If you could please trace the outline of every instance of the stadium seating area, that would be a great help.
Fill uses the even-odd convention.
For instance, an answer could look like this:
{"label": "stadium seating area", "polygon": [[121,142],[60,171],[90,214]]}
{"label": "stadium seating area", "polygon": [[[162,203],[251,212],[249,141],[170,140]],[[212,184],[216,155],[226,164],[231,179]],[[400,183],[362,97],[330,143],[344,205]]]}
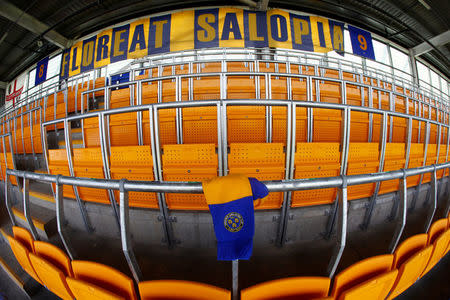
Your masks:
{"label": "stadium seating area", "polygon": [[[3,177],[5,170],[13,165],[11,154],[38,154],[46,151],[49,174],[71,175],[83,177],[143,180],[200,181],[219,175],[221,157],[217,154],[219,145],[218,124],[218,106],[206,106],[156,109],[159,148],[152,151],[152,133],[148,110],[113,114],[105,118],[106,151],[101,148],[99,117],[91,115],[83,120],[79,140],[68,137],[72,144],[48,148],[46,141],[48,132],[64,129],[62,118],[68,117],[75,131],[78,125],[69,118],[75,114],[146,104],[205,100],[244,99],[256,101],[260,99],[284,100],[295,104],[295,134],[292,158],[294,162],[292,176],[287,171],[290,167],[287,163],[287,130],[288,106],[227,105],[225,124],[227,146],[225,172],[246,174],[262,180],[273,180],[361,174],[418,167],[444,162],[447,158],[449,111],[435,100],[406,87],[364,75],[323,67],[268,61],[226,61],[192,63],[192,74],[188,64],[183,63],[131,71],[136,81],[131,84],[123,82],[120,88],[108,88],[108,78],[99,78],[72,83],[69,87],[38,99],[9,113],[2,118],[2,133],[10,132],[11,136],[4,138],[6,155],[0,155]],[[292,199],[292,207],[332,203],[336,197],[335,189],[294,192]],[[207,208],[202,195],[166,195],[166,201],[169,209],[202,210]],[[337,108],[303,107],[305,102],[351,105],[348,154],[342,152],[342,135],[345,119],[343,105]],[[157,208],[156,195],[133,193],[130,197],[131,206]],[[349,200],[371,197],[375,189],[374,183],[349,188]],[[82,200],[109,203],[108,192],[79,188]],[[282,206],[283,193],[275,193],[258,209],[276,209]],[[394,192],[398,187],[398,179],[381,183],[379,194]],[[432,178],[428,175],[408,177],[408,188],[428,181]],[[383,135],[383,111],[398,113],[394,116],[387,116],[387,132]],[[65,187],[64,197],[75,198],[75,193],[71,187]],[[70,166],[65,147],[73,148]],[[59,119],[57,123],[41,127],[42,122]],[[359,107],[376,109],[371,111],[358,111]],[[386,142],[385,151],[382,151],[383,136]],[[106,152],[107,167],[102,160]],[[164,174],[159,179],[158,168]],[[439,171],[438,178],[442,177],[444,171]],[[130,158],[122,153],[133,153]],[[15,178],[9,180],[16,185]]]}
{"label": "stadium seating area", "polygon": [[[241,290],[241,300],[301,299],[393,299],[430,271],[450,250],[450,214],[448,218],[440,219],[434,222],[427,233],[418,234],[406,239],[396,248],[394,253],[370,257],[354,264],[337,274],[334,278],[322,277],[294,277],[265,282]],[[23,269],[38,282],[63,299],[137,299],[137,292],[141,299],[200,299],[231,299],[230,291],[206,284],[186,281],[161,280],[138,282],[138,291],[135,290],[133,279],[109,266],[90,261],[70,260],[62,250],[47,242],[35,241],[26,229],[14,226],[13,231],[14,236],[8,236],[9,243],[14,254]]]}

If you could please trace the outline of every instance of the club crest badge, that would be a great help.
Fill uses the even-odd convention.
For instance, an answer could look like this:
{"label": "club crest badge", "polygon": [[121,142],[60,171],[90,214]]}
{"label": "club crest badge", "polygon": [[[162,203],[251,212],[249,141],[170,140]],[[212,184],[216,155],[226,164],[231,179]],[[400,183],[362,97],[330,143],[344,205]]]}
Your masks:
{"label": "club crest badge", "polygon": [[224,219],[224,225],[226,229],[230,232],[238,232],[242,229],[244,224],[244,220],[242,216],[239,213],[235,212],[231,212],[226,215]]}

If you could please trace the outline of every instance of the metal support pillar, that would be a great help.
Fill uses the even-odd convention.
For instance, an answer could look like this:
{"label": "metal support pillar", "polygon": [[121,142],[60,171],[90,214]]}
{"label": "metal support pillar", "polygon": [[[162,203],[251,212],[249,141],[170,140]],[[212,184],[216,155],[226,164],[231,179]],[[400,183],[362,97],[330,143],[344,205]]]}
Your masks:
{"label": "metal support pillar", "polygon": [[239,286],[239,260],[233,260],[232,263],[232,300],[238,300],[240,299]]}
{"label": "metal support pillar", "polygon": [[134,252],[132,248],[131,243],[129,224],[129,196],[128,192],[124,188],[124,184],[127,180],[123,178],[120,182],[120,226],[122,249],[130,269],[136,282],[140,282],[143,278],[142,273],[135,256]]}
{"label": "metal support pillar", "polygon": [[432,174],[431,183],[431,197],[432,201],[425,225],[424,232],[428,232],[429,229],[432,223],[437,207],[437,188],[436,169],[436,165],[434,165],[434,169]]}
{"label": "metal support pillar", "polygon": [[403,169],[403,177],[400,182],[399,186],[399,190],[398,192],[400,196],[398,198],[398,204],[400,208],[400,214],[397,220],[395,231],[389,247],[389,252],[392,253],[394,252],[398,244],[406,224],[407,212],[407,188],[406,173]]}
{"label": "metal support pillar", "polygon": [[64,212],[63,195],[63,185],[59,183],[61,175],[57,175],[56,180],[55,187],[56,185],[55,198],[56,209],[57,229],[60,237],[62,241],[67,253],[72,261],[77,257],[70,242],[66,235],[65,230],[66,223],[65,218]]}
{"label": "metal support pillar", "polygon": [[332,278],[335,273],[343,253],[345,248],[346,243],[347,225],[347,214],[348,210],[347,195],[347,180],[346,176],[342,176],[343,183],[339,191],[339,210],[337,220],[339,229],[337,233],[337,242],[335,247],[333,251],[333,254],[328,267],[327,272],[329,277]]}

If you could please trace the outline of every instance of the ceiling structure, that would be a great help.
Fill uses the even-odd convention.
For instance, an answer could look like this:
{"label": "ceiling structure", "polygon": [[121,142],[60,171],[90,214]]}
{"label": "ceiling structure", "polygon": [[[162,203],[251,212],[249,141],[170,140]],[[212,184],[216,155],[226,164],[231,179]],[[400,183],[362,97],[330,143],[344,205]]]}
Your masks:
{"label": "ceiling structure", "polygon": [[450,79],[450,2],[446,0],[270,0],[210,1],[198,0],[82,0],[77,1],[57,0],[0,0],[0,83],[10,81],[33,64],[58,49],[70,45],[71,41],[110,25],[133,18],[158,12],[191,7],[232,5],[247,6],[253,9],[282,8],[312,13],[344,21],[375,33],[396,43],[418,55],[433,65]]}

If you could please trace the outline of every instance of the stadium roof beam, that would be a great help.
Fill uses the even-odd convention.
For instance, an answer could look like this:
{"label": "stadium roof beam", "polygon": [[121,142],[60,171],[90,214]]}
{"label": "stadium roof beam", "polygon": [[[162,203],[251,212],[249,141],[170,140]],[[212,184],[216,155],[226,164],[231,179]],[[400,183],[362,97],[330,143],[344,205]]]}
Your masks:
{"label": "stadium roof beam", "polygon": [[238,0],[238,1],[247,5],[250,7],[254,8],[259,10],[266,11],[268,7],[268,4],[269,0],[261,0],[258,2],[256,2],[252,0]]}
{"label": "stadium roof beam", "polygon": [[63,49],[68,47],[70,42],[67,38],[63,36],[54,30],[47,31],[50,27],[37,19],[5,0],[0,0],[0,15],[21,26],[29,31],[34,33],[40,35],[44,33],[43,37],[50,42]]}
{"label": "stadium roof beam", "polygon": [[[448,43],[450,43],[450,30],[448,30],[430,39],[429,42],[435,46],[435,47],[442,46]],[[413,55],[415,56],[419,56],[432,50],[433,50],[433,48],[429,43],[425,42],[422,43],[412,48],[411,49]]]}

